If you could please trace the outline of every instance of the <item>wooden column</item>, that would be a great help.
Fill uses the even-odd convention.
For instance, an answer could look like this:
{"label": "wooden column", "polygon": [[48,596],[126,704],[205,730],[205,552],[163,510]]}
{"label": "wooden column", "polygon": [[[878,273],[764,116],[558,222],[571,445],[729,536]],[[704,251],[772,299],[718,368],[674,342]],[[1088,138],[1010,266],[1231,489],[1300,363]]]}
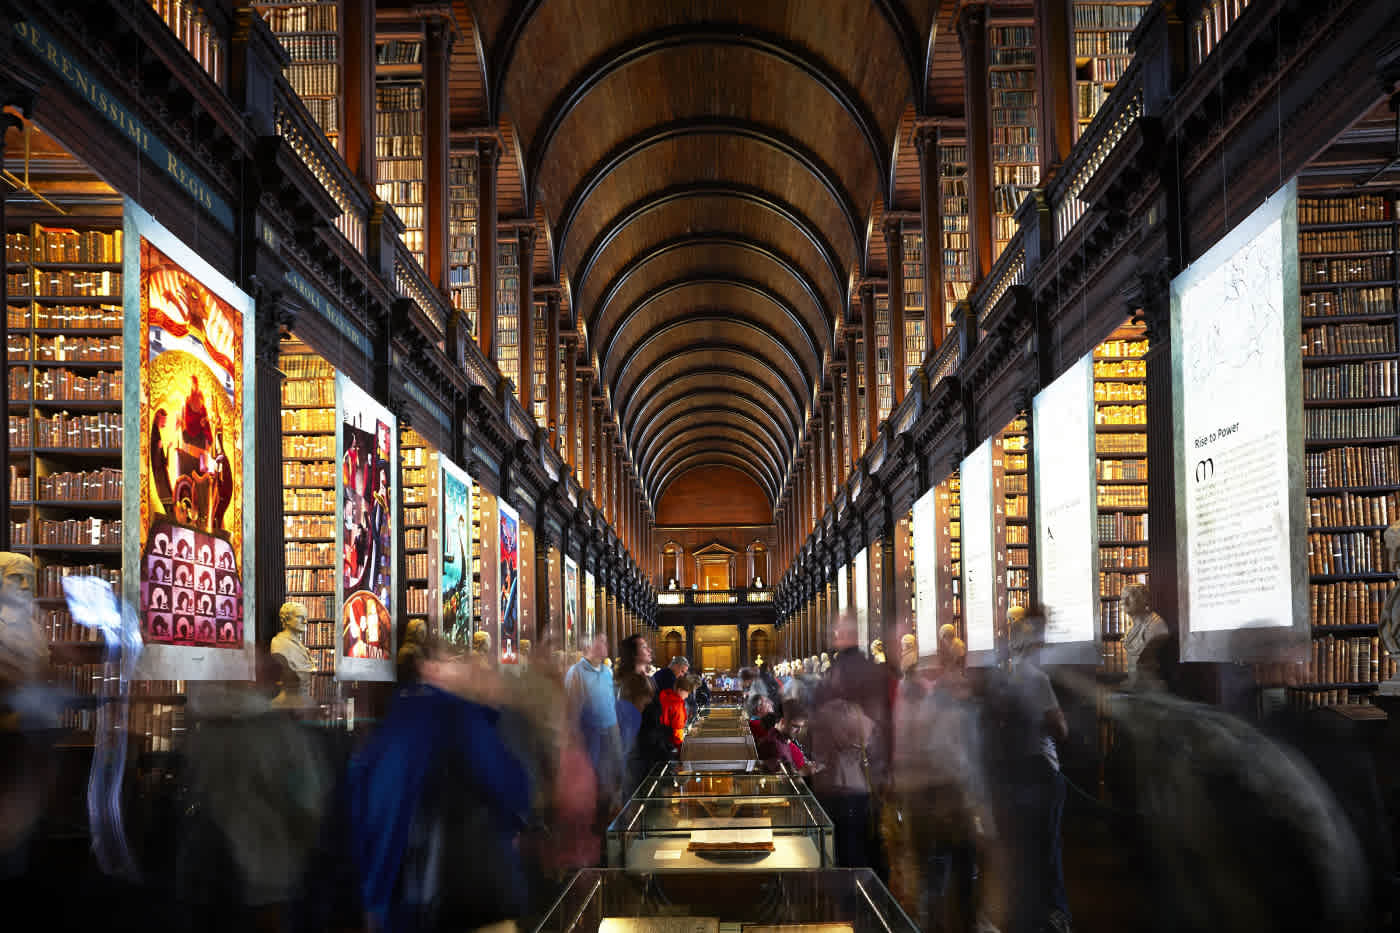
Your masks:
{"label": "wooden column", "polygon": [[987,12],[985,3],[965,5],[959,15],[958,25],[965,69],[965,110],[967,125],[969,220],[971,247],[970,251],[974,290],[990,272],[992,261],[992,193],[990,155],[987,37]]}
{"label": "wooden column", "polygon": [[892,412],[903,402],[908,379],[905,366],[906,350],[903,263],[903,221],[886,218],[883,231],[885,239],[888,259],[888,291],[890,359],[892,394]]}
{"label": "wooden column", "polygon": [[820,439],[822,448],[823,470],[826,480],[823,490],[823,494],[827,504],[834,501],[836,488],[838,484],[836,476],[837,472],[837,466],[832,456],[831,437],[831,397],[829,392],[823,391],[819,397],[819,402],[821,414],[821,434]]}
{"label": "wooden column", "polygon": [[448,175],[449,153],[449,76],[454,34],[451,24],[445,17],[433,16],[425,22],[426,36],[424,56],[424,130],[422,138],[425,176],[424,210],[425,248],[424,252],[425,270],[431,282],[446,294],[450,294]]}
{"label": "wooden column", "polygon": [[581,485],[585,494],[591,497],[593,486],[592,478],[594,458],[592,442],[592,400],[591,396],[592,384],[592,372],[586,371],[580,376],[582,392],[581,400],[582,430],[582,442]]}
{"label": "wooden column", "polygon": [[1041,185],[1045,185],[1066,161],[1074,141],[1076,109],[1073,57],[1074,51],[1069,19],[1070,2],[1066,0],[1035,0],[1034,9],[1039,87],[1040,168]]}
{"label": "wooden column", "polygon": [[531,225],[517,230],[519,273],[518,279],[519,291],[518,335],[519,339],[519,377],[517,383],[518,400],[528,416],[533,416],[533,358],[534,352],[533,329],[534,324],[533,307],[533,264],[536,229]]}
{"label": "wooden column", "polygon": [[943,201],[941,189],[941,169],[939,148],[940,130],[933,126],[921,126],[915,132],[915,144],[920,164],[920,192],[921,226],[923,238],[925,330],[926,334],[926,359],[940,347],[945,335],[943,240]]}
{"label": "wooden column", "polygon": [[372,190],[377,180],[375,156],[375,116],[376,106],[375,83],[375,0],[346,0],[342,5],[344,118],[342,133],[345,160],[350,171]]}
{"label": "wooden column", "polygon": [[576,388],[579,376],[577,365],[578,346],[576,338],[571,335],[565,340],[566,408],[566,461],[576,473],[580,468],[577,451],[578,427],[577,402],[579,397]]}
{"label": "wooden column", "polygon": [[855,466],[861,455],[860,444],[860,413],[858,389],[857,368],[856,330],[852,323],[848,322],[844,325],[846,366],[846,393],[847,415],[845,420],[848,437],[848,448],[850,463],[850,472],[854,472]]}
{"label": "wooden column", "polygon": [[872,283],[862,283],[859,291],[861,307],[864,348],[866,437],[865,447],[872,445],[878,432],[879,422],[879,411],[876,338],[875,333],[876,314],[874,296],[875,288]]}
{"label": "wooden column", "polygon": [[835,435],[835,455],[837,466],[838,480],[837,487],[844,485],[850,474],[850,467],[847,461],[849,450],[845,436],[845,418],[843,412],[843,399],[841,389],[841,381],[846,377],[838,368],[833,376],[833,386],[835,390],[832,401]]}
{"label": "wooden column", "polygon": [[810,427],[813,458],[815,520],[819,524],[824,513],[825,497],[824,493],[826,488],[827,479],[825,459],[822,455],[821,435],[824,429],[819,404],[814,409]]}
{"label": "wooden column", "polygon": [[[557,289],[546,295],[546,356],[544,367],[547,390],[547,418],[549,445],[557,453],[560,447],[560,430],[561,426],[558,422],[559,398],[559,366],[560,344],[559,326],[560,308],[560,296]],[[571,455],[567,462],[571,462]]]}
{"label": "wooden column", "polygon": [[478,216],[477,227],[478,345],[486,360],[492,359],[496,331],[497,245],[497,173],[500,157],[500,145],[493,137],[479,140],[478,179]]}

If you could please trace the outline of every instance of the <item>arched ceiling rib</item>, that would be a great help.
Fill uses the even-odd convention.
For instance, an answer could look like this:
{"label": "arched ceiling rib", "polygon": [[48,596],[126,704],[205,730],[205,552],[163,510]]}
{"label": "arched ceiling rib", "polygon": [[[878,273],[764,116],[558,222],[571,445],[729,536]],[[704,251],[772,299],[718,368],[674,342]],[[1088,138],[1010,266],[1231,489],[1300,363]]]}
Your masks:
{"label": "arched ceiling rib", "polygon": [[758,481],[773,502],[786,481],[795,443],[804,432],[811,397],[832,357],[834,327],[849,299],[850,282],[865,270],[871,206],[890,203],[909,107],[926,113],[934,19],[944,0],[839,0],[816,6],[729,0],[688,0],[684,4],[630,0],[476,0],[473,35],[483,50],[485,110],[494,124],[508,119],[523,166],[519,187],[525,215],[559,218],[542,268],[569,287],[573,316],[583,327],[632,459],[652,502],[679,473],[703,463],[737,466]]}

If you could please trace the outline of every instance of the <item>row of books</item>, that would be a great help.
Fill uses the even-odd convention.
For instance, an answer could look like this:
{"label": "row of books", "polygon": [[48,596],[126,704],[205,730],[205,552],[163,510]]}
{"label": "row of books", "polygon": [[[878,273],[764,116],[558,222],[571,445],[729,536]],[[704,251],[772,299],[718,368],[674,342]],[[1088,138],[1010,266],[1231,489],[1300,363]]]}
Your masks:
{"label": "row of books", "polygon": [[[1039,157],[1037,144],[1031,143],[1021,145],[995,145],[991,146],[992,159],[994,163],[1036,163]],[[1034,139],[1035,135],[1034,128],[1026,128],[1030,137]]]}
{"label": "row of books", "polygon": [[1395,313],[1394,292],[1393,286],[1370,286],[1368,287],[1340,289],[1336,291],[1310,291],[1302,295],[1302,312],[1304,316],[1387,315]]}
{"label": "row of books", "polygon": [[261,12],[270,29],[275,33],[327,31],[336,31],[338,27],[338,2],[324,2],[322,3],[308,3],[292,6],[262,7]]}
{"label": "row of books", "polygon": [[1096,380],[1094,387],[1095,402],[1126,401],[1146,401],[1146,387],[1145,383]]}
{"label": "row of books", "polygon": [[1113,84],[1120,80],[1132,61],[1132,56],[1108,56],[1094,58],[1078,72],[1082,80],[1108,84]]}
{"label": "row of books", "polygon": [[426,528],[410,528],[406,527],[404,532],[403,547],[407,550],[417,551],[426,549],[427,545]]}
{"label": "row of books", "polygon": [[1008,48],[991,50],[989,65],[993,67],[1018,68],[1033,68],[1035,64],[1035,54],[1034,49]]}
{"label": "row of books", "polygon": [[[328,595],[297,595],[296,600],[306,608],[309,618],[322,620],[331,620],[334,613],[334,596]],[[327,621],[323,624],[332,626],[336,623],[332,621]]]}
{"label": "row of books", "polygon": [[1373,407],[1332,409],[1310,409],[1305,411],[1305,432],[1308,440],[1340,440],[1364,438],[1391,438],[1400,433],[1400,407],[1392,405],[1378,405]]}
{"label": "row of books", "polygon": [[1098,433],[1095,437],[1096,453],[1115,455],[1146,454],[1147,442],[1146,433],[1126,433],[1118,434]]}
{"label": "row of books", "polygon": [[1093,366],[1095,379],[1140,379],[1146,377],[1146,360],[1138,360],[1128,359],[1115,362],[1103,361],[1096,361]]}
{"label": "row of books", "polygon": [[393,111],[422,111],[424,107],[423,89],[420,83],[398,83],[380,82],[376,88],[376,107],[378,112]]}
{"label": "row of books", "polygon": [[50,417],[38,415],[32,420],[25,415],[11,415],[9,421],[9,435],[12,449],[23,449],[31,447],[62,449],[104,449],[121,447],[123,430],[120,412],[104,412],[89,414],[74,414],[60,412]]}
{"label": "row of books", "polygon": [[[1019,127],[1037,122],[1039,118],[1039,110],[1035,107],[1007,107],[994,105],[991,111],[991,122],[994,127]],[[1016,142],[1022,140],[1012,139],[1002,141]],[[1012,93],[1030,93],[1017,91]]]}
{"label": "row of books", "polygon": [[286,544],[286,565],[288,569],[299,568],[311,568],[331,565],[335,562],[334,543],[312,543],[289,538]]}
{"label": "row of books", "polygon": [[1338,495],[1308,496],[1309,526],[1314,527],[1373,526],[1384,527],[1400,519],[1400,493],[1390,493],[1375,495],[1364,495],[1346,492]]}
{"label": "row of books", "polygon": [[421,135],[400,135],[390,136],[380,135],[375,138],[376,159],[405,159],[413,161],[397,164],[379,164],[378,169],[379,180],[414,180],[421,177],[422,167],[415,168],[423,154],[423,139]]}
{"label": "row of books", "polygon": [[1367,695],[1353,693],[1344,689],[1309,689],[1305,690],[1291,689],[1288,693],[1288,704],[1290,709],[1301,711],[1339,707],[1372,705]]}
{"label": "row of books", "polygon": [[[290,593],[328,591],[333,590],[335,573],[333,569],[289,569],[285,571],[286,590]],[[298,601],[304,601],[303,597],[297,596]]]}
{"label": "row of books", "polygon": [[1096,4],[1076,2],[1073,6],[1074,26],[1076,30],[1087,29],[1103,29],[1122,30],[1128,33],[1135,29],[1147,5],[1146,3],[1132,4],[1116,3]]}
{"label": "row of books", "polygon": [[1387,227],[1362,227],[1350,229],[1301,231],[1299,235],[1299,251],[1302,257],[1315,253],[1367,252],[1391,251],[1394,247],[1394,231]]}
{"label": "row of books", "polygon": [[427,579],[429,575],[429,556],[425,552],[405,555],[405,571],[408,578],[415,579]]}
{"label": "row of books", "polygon": [[1394,218],[1393,205],[1387,198],[1377,195],[1363,195],[1347,198],[1298,198],[1298,220],[1300,224],[1330,224],[1375,222]]}
{"label": "row of books", "polygon": [[1300,280],[1303,285],[1357,282],[1368,282],[1393,278],[1393,259],[1389,256],[1358,256],[1344,258],[1322,259],[1301,259],[1300,264]]}
{"label": "row of books", "polygon": [[392,39],[376,44],[376,64],[415,64],[422,62],[423,48],[423,42],[419,40],[408,40]]}
{"label": "row of books", "polygon": [[284,517],[284,537],[290,541],[300,539],[326,539],[333,538],[336,533],[335,519],[332,515],[316,516],[289,515]]}
{"label": "row of books", "polygon": [[51,642],[96,644],[104,641],[101,629],[75,623],[67,609],[50,609],[44,611],[39,617],[47,639]]}
{"label": "row of books", "polygon": [[1331,684],[1352,683],[1377,683],[1395,673],[1395,662],[1383,649],[1377,636],[1340,637],[1327,635],[1313,639],[1311,660],[1306,664],[1306,677],[1309,683]]}
{"label": "row of books", "polygon": [[379,110],[375,116],[375,128],[377,133],[390,136],[401,135],[421,135],[423,130],[423,111]]}
{"label": "row of books", "polygon": [[18,547],[25,547],[32,546],[33,542],[30,526],[28,520],[12,520],[9,524],[11,545]]}
{"label": "row of books", "polygon": [[318,357],[313,357],[297,355],[284,355],[280,357],[279,370],[289,379],[332,379],[334,375],[334,369],[327,363]]}
{"label": "row of books", "polygon": [[1003,491],[1008,494],[1025,494],[1029,492],[1028,482],[1029,478],[1027,474],[1023,473],[1009,473],[1004,475],[1003,482]]}
{"label": "row of books", "polygon": [[119,468],[102,467],[91,471],[64,471],[38,477],[39,499],[49,501],[113,501],[122,499],[122,472]]}
{"label": "row of books", "polygon": [[298,408],[300,409],[284,409],[281,416],[282,430],[286,432],[327,432],[336,430],[334,409]]}
{"label": "row of books", "polygon": [[1093,119],[1097,112],[1109,95],[1110,90],[1105,84],[1080,82],[1076,86],[1076,116],[1080,121],[1087,122]]}
{"label": "row of books", "polygon": [[289,379],[282,382],[281,399],[283,405],[300,406],[330,406],[335,404],[335,390],[334,383],[326,379],[312,378],[308,379]]}
{"label": "row of books", "polygon": [[1099,579],[1099,591],[1101,599],[1116,599],[1121,597],[1124,586],[1136,583],[1146,584],[1148,580],[1147,572],[1130,572],[1100,571],[1098,575]]}
{"label": "row of books", "polygon": [[1097,491],[1097,506],[1102,509],[1125,508],[1145,508],[1148,504],[1148,488],[1144,485],[1129,485],[1123,486],[1116,485],[1112,486],[1098,486]]}
{"label": "row of books", "polygon": [[[1002,125],[993,127],[991,133],[994,146],[994,153],[998,152],[998,147],[1005,147],[1005,151],[1015,153],[1016,147],[1027,146],[1033,147],[1038,141],[1038,128],[1034,125]],[[1036,159],[1026,158],[1001,158],[994,154],[994,162],[1019,162],[1034,163]]]}
{"label": "row of books", "polygon": [[430,592],[427,588],[411,587],[405,590],[405,603],[407,614],[425,617],[431,610]]}
{"label": "row of books", "polygon": [[1101,568],[1108,569],[1140,568],[1148,565],[1148,548],[1144,546],[1109,546],[1099,548],[1099,560]]}
{"label": "row of books", "polygon": [[9,469],[10,489],[10,496],[13,501],[27,501],[32,498],[33,478],[27,475],[20,475],[18,465],[12,463]]}
{"label": "row of books", "polygon": [[[336,438],[331,435],[301,435],[289,434],[282,437],[282,456],[290,458],[302,458],[313,457],[327,459],[334,459],[336,455]],[[321,401],[310,404],[327,404],[331,402]],[[288,403],[284,390],[284,404]],[[292,404],[305,404],[297,401]]]}
{"label": "row of books", "polygon": [[121,307],[114,305],[92,305],[70,306],[41,304],[32,306],[26,305],[7,307],[8,326],[12,329],[28,329],[32,327],[42,329],[118,329],[122,327],[123,313]]}
{"label": "row of books", "polygon": [[1131,55],[1130,32],[1120,31],[1111,32],[1076,32],[1074,36],[1075,55],[1078,59],[1100,55]]}
{"label": "row of books", "polygon": [[12,367],[8,375],[11,401],[24,401],[28,400],[50,402],[79,401],[120,401],[122,392],[122,374],[120,370],[97,372],[91,375],[81,375],[66,369],[41,370],[33,371],[27,368]]}
{"label": "row of books", "polygon": [[1302,334],[1302,355],[1306,357],[1332,355],[1358,355],[1397,352],[1396,327],[1392,324],[1337,324],[1305,327]]}
{"label": "row of books", "polygon": [[305,63],[297,62],[288,66],[285,73],[289,83],[301,98],[315,97],[334,97],[340,93],[339,83],[339,65],[334,63]]}
{"label": "row of books", "polygon": [[1096,474],[1098,480],[1130,480],[1146,482],[1148,475],[1148,461],[1144,459],[1098,459]]}
{"label": "row of books", "polygon": [[[1104,672],[1119,674],[1126,672],[1127,666],[1126,648],[1121,641],[1106,641],[1101,644],[1101,668]],[[1111,748],[1114,743],[1115,726],[1111,718],[1100,716],[1098,722],[1100,733],[1100,748],[1105,750]],[[1116,603],[1104,603],[1104,610],[1106,614],[1111,606],[1117,612]],[[1114,633],[1121,634],[1121,630]]]}
{"label": "row of books", "polygon": [[309,622],[305,640],[308,647],[335,647],[337,625],[332,621]]}
{"label": "row of books", "polygon": [[[995,165],[993,169],[993,185],[1033,186],[1039,182],[1039,167],[1032,165]],[[966,245],[970,246],[970,235],[964,234]]]}
{"label": "row of books", "polygon": [[1393,586],[1391,582],[1359,581],[1342,581],[1331,583],[1317,583],[1309,585],[1310,607],[1310,617],[1313,625],[1319,627],[1372,624],[1379,618],[1380,609]]}
{"label": "row of books", "polygon": [[1327,488],[1331,487],[1400,485],[1400,448],[1388,446],[1350,446],[1330,448],[1326,450],[1305,452],[1306,483],[1309,488]]}
{"label": "row of books", "polygon": [[1334,366],[1311,368],[1304,371],[1304,398],[1310,400],[1325,400],[1390,397],[1400,392],[1400,362],[1390,359],[1365,362],[1347,363]]}
{"label": "row of books", "polygon": [[104,581],[114,587],[119,587],[121,582],[121,572],[119,568],[114,568],[104,564],[92,563],[77,565],[57,563],[44,563],[37,568],[36,579],[39,597],[46,599],[64,598],[62,580],[68,577],[94,577]]}
{"label": "row of books", "polygon": [[1148,537],[1148,516],[1144,514],[1133,514],[1117,512],[1109,512],[1096,515],[1097,534],[1099,540],[1132,541],[1146,541]]}
{"label": "row of books", "polygon": [[410,525],[426,526],[428,519],[428,511],[426,506],[416,506],[403,509],[405,525]]}
{"label": "row of books", "polygon": [[338,48],[339,42],[337,36],[321,35],[308,36],[282,35],[279,40],[293,62],[335,62],[338,57]]}
{"label": "row of books", "polygon": [[1146,424],[1146,405],[1136,404],[1114,405],[1110,404],[1096,407],[1095,414],[1095,424],[1103,426],[1130,426]]}
{"label": "row of books", "polygon": [[303,103],[311,116],[324,133],[328,135],[338,134],[340,130],[340,119],[339,115],[340,105],[339,99],[334,97],[308,97],[303,99]]}
{"label": "row of books", "polygon": [[24,297],[120,297],[122,293],[122,273],[117,271],[103,271],[60,269],[32,269],[28,271],[7,274],[8,293],[11,298]]}
{"label": "row of books", "polygon": [[79,547],[103,547],[120,545],[122,522],[118,519],[92,518],[59,520],[41,519],[37,521],[35,529],[35,544],[48,546],[59,545]]}
{"label": "row of books", "polygon": [[1379,570],[1384,547],[1381,531],[1357,532],[1309,533],[1307,537],[1308,547],[1308,570],[1311,575],[1352,574],[1375,572]]}
{"label": "row of books", "polygon": [[994,110],[1004,108],[1033,108],[1037,106],[1037,92],[1032,89],[993,89],[991,93],[991,106]]}
{"label": "row of books", "polygon": [[6,237],[6,261],[10,263],[36,262],[41,263],[120,263],[123,257],[123,231],[119,228],[110,231],[52,227],[34,223],[29,232],[7,232]]}
{"label": "row of books", "polygon": [[283,490],[283,511],[296,513],[330,511],[335,509],[336,496],[333,490],[325,489],[301,489],[292,488]]}
{"label": "row of books", "polygon": [[326,487],[333,486],[335,482],[335,467],[333,462],[286,462],[282,463],[283,483],[287,486],[303,486]]}
{"label": "row of books", "polygon": [[139,751],[147,753],[167,753],[177,750],[185,733],[185,708],[181,705],[166,703],[141,703],[129,709],[129,716],[127,733],[131,744]]}

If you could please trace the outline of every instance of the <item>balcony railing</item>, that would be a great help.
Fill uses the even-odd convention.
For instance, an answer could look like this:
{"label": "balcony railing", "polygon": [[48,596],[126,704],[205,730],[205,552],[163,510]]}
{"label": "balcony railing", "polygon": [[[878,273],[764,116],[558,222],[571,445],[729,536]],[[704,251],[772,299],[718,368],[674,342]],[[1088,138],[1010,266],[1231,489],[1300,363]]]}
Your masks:
{"label": "balcony railing", "polygon": [[671,606],[724,606],[747,605],[771,605],[773,598],[773,589],[766,588],[744,588],[721,590],[663,590],[657,596],[657,604],[662,607]]}

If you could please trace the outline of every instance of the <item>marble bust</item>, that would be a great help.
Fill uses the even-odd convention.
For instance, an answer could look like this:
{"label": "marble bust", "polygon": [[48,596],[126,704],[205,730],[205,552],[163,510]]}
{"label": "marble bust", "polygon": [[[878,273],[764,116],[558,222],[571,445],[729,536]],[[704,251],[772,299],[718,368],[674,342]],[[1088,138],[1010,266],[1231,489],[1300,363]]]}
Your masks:
{"label": "marble bust", "polygon": [[277,705],[286,705],[306,696],[309,691],[310,675],[316,671],[316,665],[304,641],[308,623],[308,611],[301,602],[290,601],[283,604],[279,611],[279,621],[283,628],[271,641],[271,654],[284,660],[288,669],[295,675],[296,683],[284,683],[283,688],[273,702]]}
{"label": "marble bust", "polygon": [[1124,633],[1122,639],[1126,661],[1126,670],[1132,684],[1145,684],[1157,682],[1160,673],[1157,652],[1161,642],[1169,637],[1169,631],[1163,618],[1150,608],[1146,584],[1126,584],[1120,596],[1120,604],[1124,621]]}

